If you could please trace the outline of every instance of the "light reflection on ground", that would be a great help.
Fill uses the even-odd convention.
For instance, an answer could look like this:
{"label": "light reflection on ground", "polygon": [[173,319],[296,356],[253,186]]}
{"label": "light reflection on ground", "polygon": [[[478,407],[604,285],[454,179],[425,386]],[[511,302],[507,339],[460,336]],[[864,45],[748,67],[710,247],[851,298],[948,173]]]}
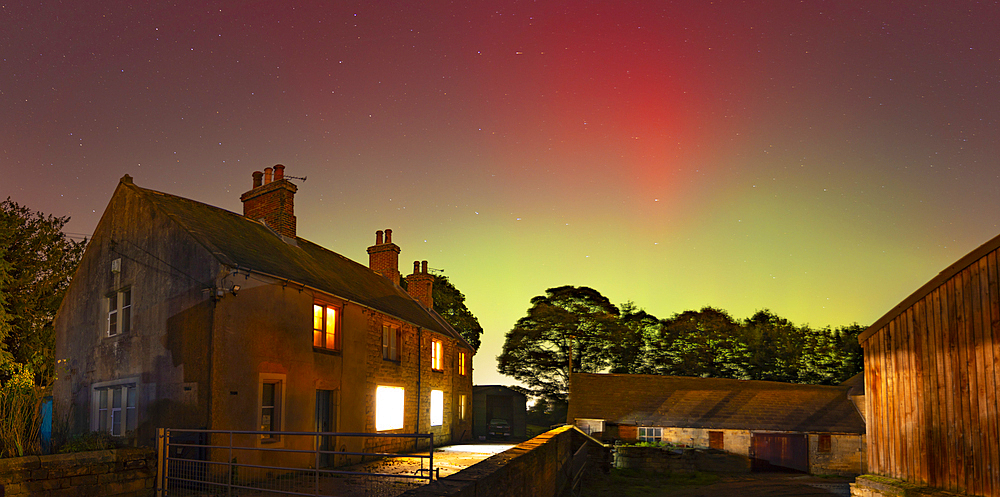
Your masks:
{"label": "light reflection on ground", "polygon": [[514,444],[501,444],[463,444],[446,446],[440,447],[435,449],[435,453],[440,452],[460,452],[478,454],[489,454],[491,455],[499,453],[509,449],[515,446]]}

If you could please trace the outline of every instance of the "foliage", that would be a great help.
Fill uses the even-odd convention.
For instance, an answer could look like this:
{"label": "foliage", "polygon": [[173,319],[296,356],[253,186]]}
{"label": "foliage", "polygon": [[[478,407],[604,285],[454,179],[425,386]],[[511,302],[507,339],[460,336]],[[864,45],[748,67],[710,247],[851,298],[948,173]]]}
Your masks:
{"label": "foliage", "polygon": [[[433,309],[440,315],[477,350],[481,343],[481,337],[483,330],[478,320],[465,305],[465,296],[450,281],[445,275],[434,275],[432,289]],[[405,291],[408,286],[408,281],[404,277],[400,281],[400,285]]]}
{"label": "foliage", "polygon": [[549,402],[565,402],[568,391],[568,371],[570,359],[572,355],[572,371],[577,372],[598,372],[608,370],[614,362],[612,345],[619,341],[628,329],[619,322],[619,309],[597,291],[587,287],[563,286],[546,290],[545,294],[531,299],[531,305],[526,316],[518,320],[513,329],[508,332],[501,354],[498,358],[498,368],[501,373],[512,376],[528,386],[534,396],[540,397]]}
{"label": "foliage", "polygon": [[35,376],[29,367],[6,360],[0,359],[0,457],[18,457],[39,453],[39,432],[41,421],[41,404],[43,396],[43,389],[35,385]]}
{"label": "foliage", "polygon": [[723,310],[711,307],[686,311],[661,320],[628,302],[617,308],[594,289],[566,286],[547,290],[546,295],[533,298],[528,313],[507,334],[498,367],[500,372],[514,377],[528,386],[533,396],[541,398],[530,414],[539,425],[554,419],[561,406],[564,413],[567,363],[572,344],[573,372],[590,372],[707,377],[838,385],[861,371],[863,354],[856,337],[866,328],[855,323],[849,326],[816,328],[805,325],[799,326],[767,309],[759,310],[747,319],[738,320]]}
{"label": "foliage", "polygon": [[69,239],[61,230],[69,218],[51,216],[29,210],[8,198],[0,204],[0,300],[0,321],[1,355],[17,363],[27,365],[35,375],[34,382],[40,385],[49,385],[54,378],[54,340],[53,319],[82,255],[86,241],[76,242]]}
{"label": "foliage", "polygon": [[105,431],[94,431],[73,435],[63,444],[58,448],[57,453],[70,453],[113,449],[120,448],[126,445],[127,437],[116,437]]}
{"label": "foliage", "polygon": [[481,337],[483,329],[478,320],[465,305],[465,297],[444,275],[435,275],[432,290],[432,296],[434,303],[434,310],[439,314],[467,340],[477,351],[481,343]]}

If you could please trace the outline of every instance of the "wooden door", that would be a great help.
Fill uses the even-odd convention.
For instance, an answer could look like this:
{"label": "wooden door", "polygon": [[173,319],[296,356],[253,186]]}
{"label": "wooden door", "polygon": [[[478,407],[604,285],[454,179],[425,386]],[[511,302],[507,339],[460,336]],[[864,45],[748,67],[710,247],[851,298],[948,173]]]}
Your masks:
{"label": "wooden door", "polygon": [[751,437],[751,451],[752,471],[758,472],[767,471],[795,471],[808,472],[808,440],[806,434],[760,433],[753,433]]}

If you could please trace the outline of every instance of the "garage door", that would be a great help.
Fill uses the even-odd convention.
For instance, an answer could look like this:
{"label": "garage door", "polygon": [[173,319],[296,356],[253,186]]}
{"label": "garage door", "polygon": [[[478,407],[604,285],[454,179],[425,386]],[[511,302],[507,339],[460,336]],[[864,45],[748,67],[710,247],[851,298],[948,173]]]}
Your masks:
{"label": "garage door", "polygon": [[808,472],[808,440],[806,434],[753,433],[751,439],[751,450],[752,470],[757,472],[766,471],[795,471]]}

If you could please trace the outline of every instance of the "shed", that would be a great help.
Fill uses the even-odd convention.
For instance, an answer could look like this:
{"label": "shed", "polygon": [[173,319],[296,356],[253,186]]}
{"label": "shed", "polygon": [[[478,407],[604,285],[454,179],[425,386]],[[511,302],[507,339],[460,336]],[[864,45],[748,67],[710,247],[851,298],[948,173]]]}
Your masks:
{"label": "shed", "polygon": [[486,437],[488,425],[491,419],[504,419],[511,425],[511,438],[527,438],[526,421],[526,395],[514,389],[500,385],[481,385],[473,387],[473,436],[482,439]]}
{"label": "shed", "polygon": [[1000,496],[1000,447],[997,390],[1000,380],[1000,290],[998,286],[998,253],[1000,241],[999,235],[945,269],[887,313],[858,337],[864,351],[868,430],[871,449],[868,455],[870,471],[879,475],[970,495]]}

